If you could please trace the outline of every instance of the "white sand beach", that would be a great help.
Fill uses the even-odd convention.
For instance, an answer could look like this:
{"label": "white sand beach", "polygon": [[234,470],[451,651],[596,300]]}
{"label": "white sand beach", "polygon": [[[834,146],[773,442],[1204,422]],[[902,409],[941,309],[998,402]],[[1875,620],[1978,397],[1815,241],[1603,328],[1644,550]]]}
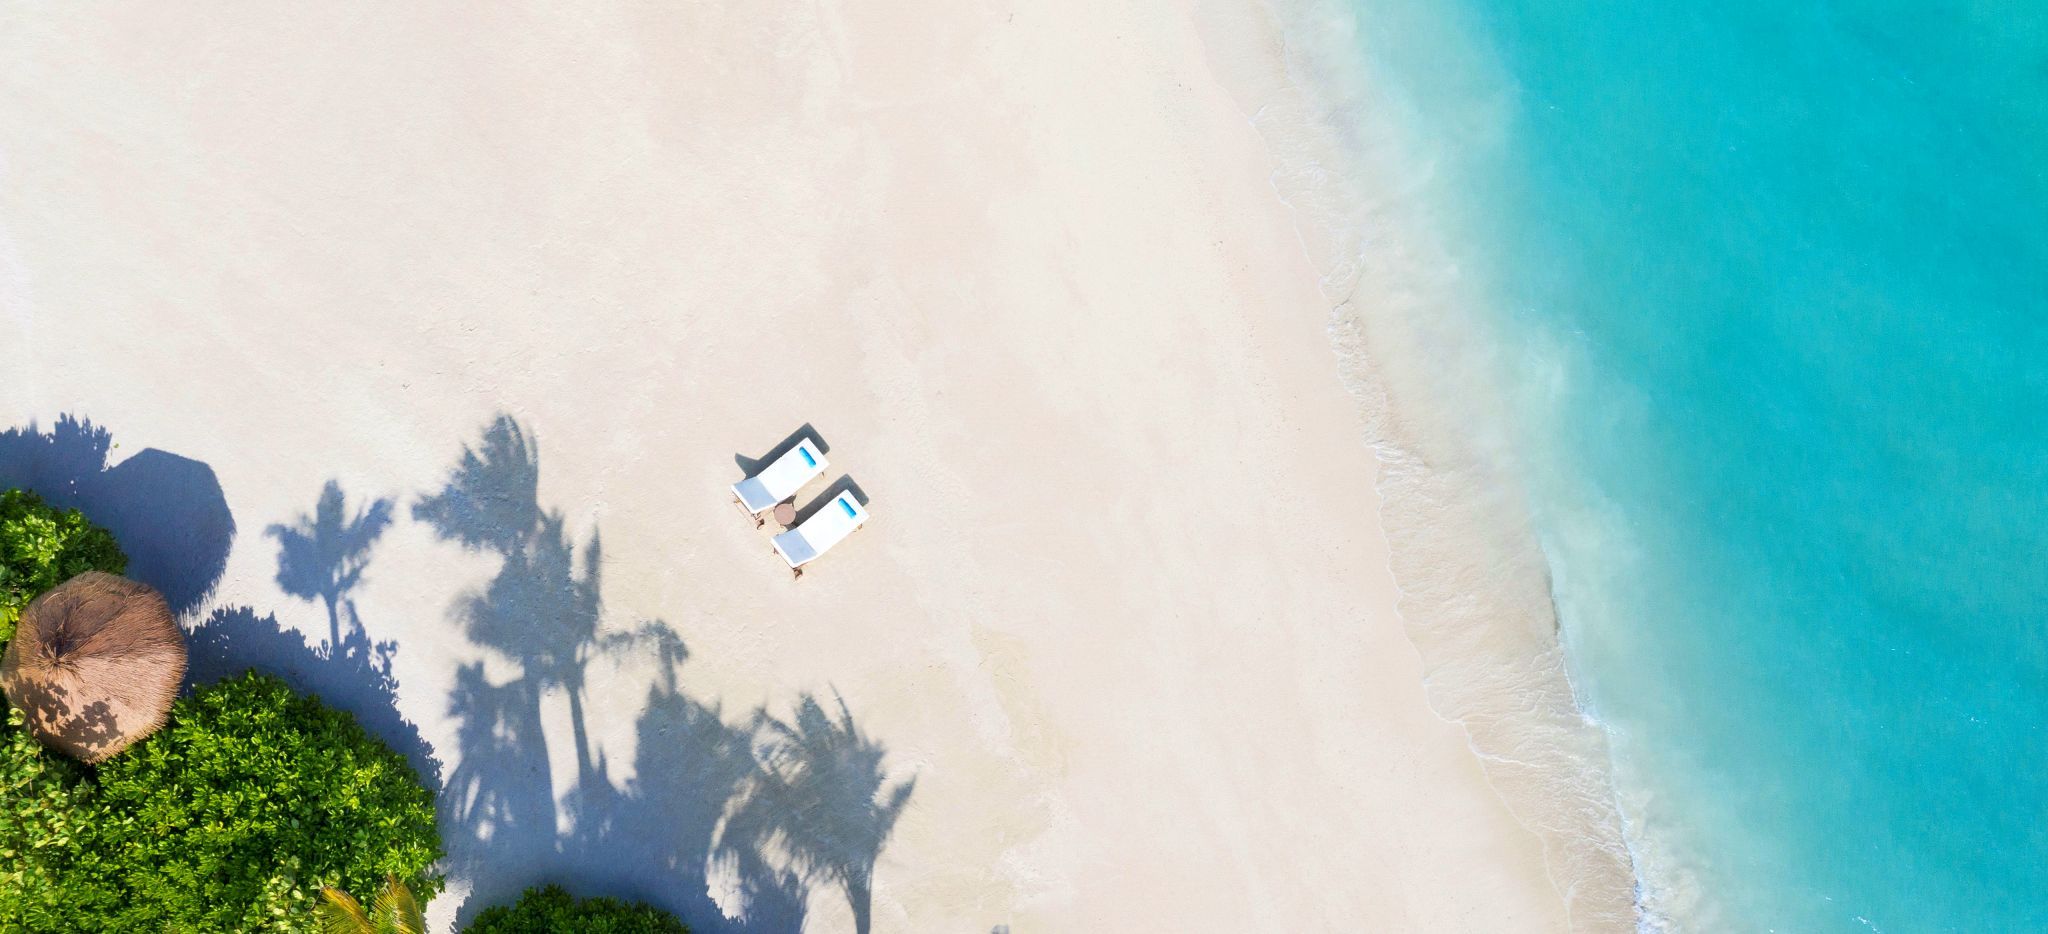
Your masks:
{"label": "white sand beach", "polygon": [[[822,822],[854,873],[871,858],[874,932],[1555,931],[1568,924],[1536,836],[1512,818],[1459,728],[1432,713],[1397,607],[1364,425],[1339,376],[1316,274],[1270,182],[1273,160],[1217,68],[1277,67],[1256,29],[1230,49],[1185,6],[1128,2],[811,4],[769,3],[406,7],[71,6],[0,13],[0,427],[90,449],[58,422],[69,414],[108,431],[110,465],[153,448],[209,467],[236,531],[185,619],[229,659],[285,665],[341,702],[396,711],[440,763],[451,885],[431,911],[441,930],[542,880],[663,903],[702,930],[855,930],[857,896],[841,875],[790,872],[767,832],[760,866],[717,846],[737,832],[727,803],[767,718],[801,727],[808,695],[854,750],[788,820]],[[725,489],[804,424],[866,499],[874,520],[794,580]],[[327,599],[279,580],[279,526],[312,512],[330,480],[353,508],[389,500],[360,581]],[[387,650],[395,693],[362,686],[376,653],[318,646],[356,625]],[[499,443],[454,498],[434,499],[487,436]],[[207,547],[160,528],[170,575]],[[894,823],[841,811],[900,799]],[[187,482],[151,494],[204,496]]]}

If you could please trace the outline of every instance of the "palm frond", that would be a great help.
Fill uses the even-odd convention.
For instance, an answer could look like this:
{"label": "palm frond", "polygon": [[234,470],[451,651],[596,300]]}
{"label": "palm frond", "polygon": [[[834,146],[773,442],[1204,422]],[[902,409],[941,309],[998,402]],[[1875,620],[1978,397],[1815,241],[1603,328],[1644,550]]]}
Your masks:
{"label": "palm frond", "polygon": [[322,901],[314,908],[324,934],[377,934],[370,918],[357,900],[346,892],[331,886],[321,888]]}
{"label": "palm frond", "polygon": [[426,927],[420,904],[407,886],[394,876],[387,876],[386,883],[374,900],[372,912],[384,929],[377,934],[425,934]]}

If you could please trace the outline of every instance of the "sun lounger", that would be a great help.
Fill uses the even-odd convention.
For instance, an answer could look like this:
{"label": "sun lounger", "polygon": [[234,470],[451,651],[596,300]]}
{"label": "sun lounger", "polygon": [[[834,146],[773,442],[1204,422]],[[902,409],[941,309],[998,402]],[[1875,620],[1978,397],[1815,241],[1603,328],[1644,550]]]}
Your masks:
{"label": "sun lounger", "polygon": [[868,515],[850,491],[841,491],[833,500],[796,527],[774,536],[773,543],[776,550],[800,576],[801,566],[819,557],[867,521]]}
{"label": "sun lounger", "polygon": [[734,485],[733,493],[748,514],[756,516],[795,495],[802,487],[827,469],[828,463],[823,453],[807,437],[754,475]]}

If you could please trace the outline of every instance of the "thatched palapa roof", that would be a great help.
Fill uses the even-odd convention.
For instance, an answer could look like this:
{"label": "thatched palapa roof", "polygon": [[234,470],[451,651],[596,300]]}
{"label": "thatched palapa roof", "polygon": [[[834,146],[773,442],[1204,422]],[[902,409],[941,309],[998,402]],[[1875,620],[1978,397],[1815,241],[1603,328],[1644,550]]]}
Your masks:
{"label": "thatched palapa roof", "polygon": [[147,585],[102,572],[86,572],[33,600],[20,618],[15,636],[0,661],[0,686],[10,701],[25,712],[28,725],[40,741],[84,762],[98,763],[151,733],[163,724],[187,667],[184,639],[163,596]]}

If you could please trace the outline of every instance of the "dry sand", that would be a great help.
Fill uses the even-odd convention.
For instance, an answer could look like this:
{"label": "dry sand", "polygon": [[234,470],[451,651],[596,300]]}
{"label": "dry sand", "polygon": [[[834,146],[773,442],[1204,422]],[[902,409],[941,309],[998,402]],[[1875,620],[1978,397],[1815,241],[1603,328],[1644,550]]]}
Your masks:
{"label": "dry sand", "polygon": [[[114,461],[149,447],[206,463],[217,476],[238,530],[217,589],[188,621],[243,606],[321,641],[327,610],[279,587],[277,524],[309,511],[330,479],[356,503],[389,497],[394,517],[341,610],[393,649],[398,704],[461,787],[558,797],[552,829],[444,801],[463,867],[433,911],[441,925],[546,877],[666,902],[713,931],[712,901],[770,927],[794,916],[734,890],[755,868],[704,857],[724,799],[694,800],[703,716],[741,736],[757,710],[788,721],[801,694],[841,697],[890,787],[915,782],[873,873],[874,931],[1535,931],[1565,926],[1536,838],[1509,817],[1457,727],[1432,715],[1396,611],[1369,453],[1324,330],[1330,311],[1269,179],[1262,141],[1212,68],[1270,57],[1254,32],[1226,51],[1178,5],[1092,0],[1010,5],[919,1],[844,6],[768,3],[539,6],[84,6],[0,13],[0,410],[18,426],[72,412],[112,431]],[[462,549],[412,512],[502,412],[538,447],[537,505],[563,527],[522,526],[530,591],[494,603],[514,647],[581,613],[615,636],[656,619],[688,649],[670,692],[651,642],[574,648],[591,764],[578,766],[571,693],[532,653],[478,644],[462,626],[464,596],[521,579],[500,551]],[[808,422],[869,499],[874,520],[796,583],[724,492],[741,468]],[[491,687],[537,691],[538,728],[510,717],[489,770],[451,697],[459,666],[477,662]],[[807,930],[853,929],[845,885],[809,879]],[[556,542],[577,550],[574,567],[538,570]],[[556,591],[597,592],[602,612]]]}

